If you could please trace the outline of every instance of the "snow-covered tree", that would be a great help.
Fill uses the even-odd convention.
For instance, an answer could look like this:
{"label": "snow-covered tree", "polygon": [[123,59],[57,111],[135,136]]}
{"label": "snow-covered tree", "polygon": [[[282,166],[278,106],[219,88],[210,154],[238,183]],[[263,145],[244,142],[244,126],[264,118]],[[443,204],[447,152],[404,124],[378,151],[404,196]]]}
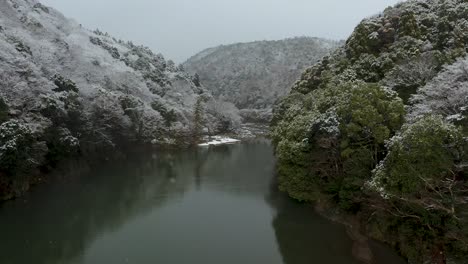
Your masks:
{"label": "snow-covered tree", "polygon": [[381,195],[385,202],[375,207],[375,209],[385,213],[389,212],[403,225],[416,231],[411,234],[413,241],[420,241],[411,245],[419,251],[429,255],[435,250],[445,255],[447,251],[468,250],[468,231],[465,227],[468,223],[466,215],[468,208],[468,185],[465,174],[468,170],[468,144],[460,128],[446,121],[442,116],[428,115],[417,119],[414,123],[406,124],[400,133],[388,142],[388,154],[375,170],[373,178],[369,185],[371,189]]}
{"label": "snow-covered tree", "polygon": [[[356,28],[344,46],[304,72],[301,78],[293,86],[290,94],[278,102],[274,109],[272,128],[272,136],[278,160],[279,187],[296,199],[307,200],[327,199],[345,208],[359,211],[373,235],[398,247],[399,251],[413,263],[447,263],[441,257],[466,259],[468,255],[466,222],[468,209],[463,204],[467,200],[466,176],[465,159],[460,157],[466,152],[467,122],[467,48],[466,33],[468,2],[461,0],[408,0],[388,8],[384,12],[364,19]],[[371,87],[375,83],[388,93],[396,92],[406,105],[407,115],[403,109],[402,100],[396,97],[385,98],[363,88],[364,93],[353,95],[345,92],[349,81]],[[380,184],[371,189],[364,189],[364,183],[370,179],[378,163],[375,179],[381,179]],[[405,126],[401,132],[390,120],[400,120],[406,116]],[[377,193],[385,196],[385,190],[396,199],[375,198]],[[392,192],[399,188],[408,188],[408,193]],[[360,207],[347,206],[357,198]],[[459,203],[453,215],[449,204]],[[349,101],[352,97],[356,97],[356,105]],[[333,124],[335,119],[338,125],[334,127],[325,124]],[[387,149],[383,143],[390,139]],[[401,218],[401,211],[409,218]]]}
{"label": "snow-covered tree", "polygon": [[8,120],[8,113],[9,109],[7,104],[6,103],[3,98],[0,97],[0,124]]}
{"label": "snow-covered tree", "polygon": [[233,132],[240,127],[241,123],[240,115],[238,110],[233,103],[227,102],[220,99],[216,100],[212,98],[212,99],[207,102],[206,111],[210,117],[211,120],[208,121],[206,125],[209,126],[209,130],[216,134],[228,133]]}
{"label": "snow-covered tree", "polygon": [[463,124],[468,129],[468,57],[457,60],[454,64],[445,67],[443,71],[438,74],[432,81],[420,89],[416,95],[412,98],[413,106],[410,115],[413,118],[421,115],[430,114],[437,114],[442,115],[447,119],[459,124]]}

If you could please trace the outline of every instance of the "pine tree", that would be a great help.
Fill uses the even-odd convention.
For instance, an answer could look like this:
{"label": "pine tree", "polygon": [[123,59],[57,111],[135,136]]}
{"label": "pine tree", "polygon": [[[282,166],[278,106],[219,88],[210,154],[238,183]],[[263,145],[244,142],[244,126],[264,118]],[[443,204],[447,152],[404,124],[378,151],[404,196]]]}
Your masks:
{"label": "pine tree", "polygon": [[194,109],[193,131],[193,141],[194,143],[198,143],[201,139],[203,126],[203,101],[204,101],[202,96],[199,96],[195,104]]}
{"label": "pine tree", "polygon": [[192,80],[195,85],[195,86],[200,87],[201,87],[200,78],[199,74],[198,73],[194,73],[196,74],[194,75]]}
{"label": "pine tree", "polygon": [[8,106],[2,97],[1,99],[0,97],[0,124],[8,120]]}

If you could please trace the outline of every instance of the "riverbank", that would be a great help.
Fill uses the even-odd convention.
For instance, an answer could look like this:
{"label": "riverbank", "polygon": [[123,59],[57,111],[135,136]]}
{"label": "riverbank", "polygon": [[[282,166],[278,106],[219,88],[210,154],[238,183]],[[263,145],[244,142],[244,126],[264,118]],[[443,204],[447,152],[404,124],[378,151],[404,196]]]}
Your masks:
{"label": "riverbank", "polygon": [[[381,247],[380,243],[384,243],[386,247],[391,247],[387,240],[373,236],[367,229],[365,221],[365,218],[358,214],[354,215],[344,212],[330,202],[322,200],[315,203],[313,206],[314,211],[323,217],[331,221],[341,224],[346,227],[346,232],[353,242],[352,252],[353,256],[364,264],[380,264],[375,260],[377,259],[376,252],[379,247]],[[391,256],[391,257],[395,263],[402,263],[402,256],[398,253],[399,257]]]}
{"label": "riverbank", "polygon": [[[408,244],[404,245],[395,237],[385,232],[381,226],[386,220],[377,219],[369,208],[363,210],[356,214],[351,214],[340,209],[337,205],[330,201],[321,200],[316,202],[312,206],[314,211],[331,221],[341,224],[346,227],[347,233],[353,241],[353,255],[364,264],[377,264],[375,250],[380,247],[388,247],[395,251],[399,256],[399,258],[393,257],[395,263],[400,262],[400,258],[407,260],[401,250],[405,250],[405,252],[417,252],[417,248],[410,248]],[[443,249],[439,249],[431,255],[422,256],[421,263],[442,264],[452,263],[453,264],[465,264],[464,258],[457,258],[454,256],[446,256],[442,250]]]}
{"label": "riverbank", "polygon": [[[122,146],[118,146],[108,149],[103,148],[91,150],[87,149],[84,154],[83,151],[77,151],[74,155],[65,157],[57,157],[56,164],[49,164],[34,168],[18,180],[14,181],[10,178],[0,174],[0,203],[2,202],[20,197],[36,186],[54,180],[55,176],[51,176],[62,173],[62,168],[67,168],[69,164],[80,160],[92,167],[96,164],[103,162],[108,162],[121,160],[132,155],[136,152],[143,150],[156,151],[187,149],[194,147],[189,144],[143,144],[127,143]],[[268,133],[268,126],[264,124],[245,123],[236,132],[224,135],[206,136],[203,141],[199,146],[203,147],[237,143],[250,140],[261,137],[265,137]],[[184,139],[184,142],[189,142],[189,139]]]}
{"label": "riverbank", "polygon": [[229,133],[224,135],[206,136],[203,139],[201,143],[197,145],[203,147],[217,145],[229,144],[238,143],[242,141],[246,141],[258,138],[264,138],[268,137],[269,132],[269,128],[268,124],[262,123],[245,123],[234,133]]}

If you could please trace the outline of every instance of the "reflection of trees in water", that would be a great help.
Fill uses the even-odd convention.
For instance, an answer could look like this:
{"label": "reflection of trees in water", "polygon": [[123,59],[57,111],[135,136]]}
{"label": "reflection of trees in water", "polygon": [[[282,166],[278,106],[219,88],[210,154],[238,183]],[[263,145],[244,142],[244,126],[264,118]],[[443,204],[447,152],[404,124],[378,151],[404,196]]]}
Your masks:
{"label": "reflection of trees in water", "polygon": [[52,186],[42,186],[30,196],[31,200],[24,204],[20,201],[16,201],[6,204],[0,211],[0,263],[4,264],[15,263],[29,263],[46,264],[65,263],[80,256],[88,245],[100,234],[108,232],[118,228],[131,219],[140,214],[151,211],[152,208],[160,206],[176,195],[182,195],[190,181],[181,179],[174,180],[180,171],[190,171],[190,168],[181,164],[174,156],[163,153],[154,159],[150,156],[143,156],[122,162],[116,162],[104,166],[74,183],[63,183]]}
{"label": "reflection of trees in water", "polygon": [[277,211],[272,222],[279,249],[285,264],[299,264],[322,263],[337,264],[360,263],[353,260],[351,252],[352,241],[348,238],[344,227],[326,220],[315,213],[313,208],[309,205],[296,202],[277,190],[277,185],[275,179],[271,186],[270,192],[266,198],[267,202]]}
{"label": "reflection of trees in water", "polygon": [[258,196],[263,196],[268,190],[269,182],[274,169],[274,159],[271,145],[268,140],[258,140],[251,144],[243,144],[225,145],[208,148],[202,148],[198,150],[197,163],[195,175],[195,179],[203,186],[207,188],[234,193]]}
{"label": "reflection of trees in water", "polygon": [[[130,159],[110,163],[101,166],[91,173],[83,175],[73,182],[39,186],[36,191],[28,196],[30,200],[25,203],[18,201],[13,201],[0,208],[0,264],[18,263],[53,264],[65,263],[81,256],[89,245],[101,234],[115,230],[137,216],[151,211],[174,198],[182,196],[190,187],[193,182],[200,187],[206,181],[216,187],[224,188],[243,179],[242,174],[237,172],[238,166],[228,163],[239,162],[244,169],[250,168],[245,164],[249,157],[243,157],[243,151],[247,150],[241,145],[235,145],[204,149],[194,149],[183,151],[166,151],[136,154]],[[249,192],[249,181],[241,184]],[[215,183],[226,182],[222,187]]]}
{"label": "reflection of trees in water", "polygon": [[27,263],[42,264],[57,264],[78,262],[88,246],[101,235],[119,229],[123,225],[140,215],[148,213],[182,195],[195,185],[223,191],[253,195],[264,195],[268,189],[268,184],[274,163],[270,143],[264,142],[256,144],[242,144],[204,149],[200,148],[183,151],[163,151],[152,153],[142,153],[133,155],[131,159],[102,165],[91,173],[87,173],[70,182],[39,186],[33,193],[26,197],[30,201],[24,202],[20,200],[11,202],[0,208],[0,263],[5,264]]}
{"label": "reflection of trees in water", "polygon": [[[266,197],[267,202],[277,211],[272,222],[279,249],[282,255],[284,264],[303,264],[318,263],[341,264],[361,263],[354,259],[352,252],[353,242],[348,235],[344,226],[330,221],[323,217],[315,213],[311,205],[296,202],[287,196],[287,194],[279,192],[276,180],[273,180],[269,193]],[[373,252],[375,263],[384,264],[389,264],[406,263],[400,258],[390,248],[372,241],[370,245]]]}

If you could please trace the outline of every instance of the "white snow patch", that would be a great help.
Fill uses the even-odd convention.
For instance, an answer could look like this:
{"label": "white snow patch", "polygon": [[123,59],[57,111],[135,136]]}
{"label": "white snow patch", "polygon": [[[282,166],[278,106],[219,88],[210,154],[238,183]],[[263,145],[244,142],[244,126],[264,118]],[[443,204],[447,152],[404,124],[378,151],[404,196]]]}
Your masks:
{"label": "white snow patch", "polygon": [[211,140],[205,143],[198,144],[198,146],[205,147],[203,146],[218,145],[227,144],[231,144],[236,143],[241,141],[239,140],[227,137],[218,136],[214,136],[210,138]]}

